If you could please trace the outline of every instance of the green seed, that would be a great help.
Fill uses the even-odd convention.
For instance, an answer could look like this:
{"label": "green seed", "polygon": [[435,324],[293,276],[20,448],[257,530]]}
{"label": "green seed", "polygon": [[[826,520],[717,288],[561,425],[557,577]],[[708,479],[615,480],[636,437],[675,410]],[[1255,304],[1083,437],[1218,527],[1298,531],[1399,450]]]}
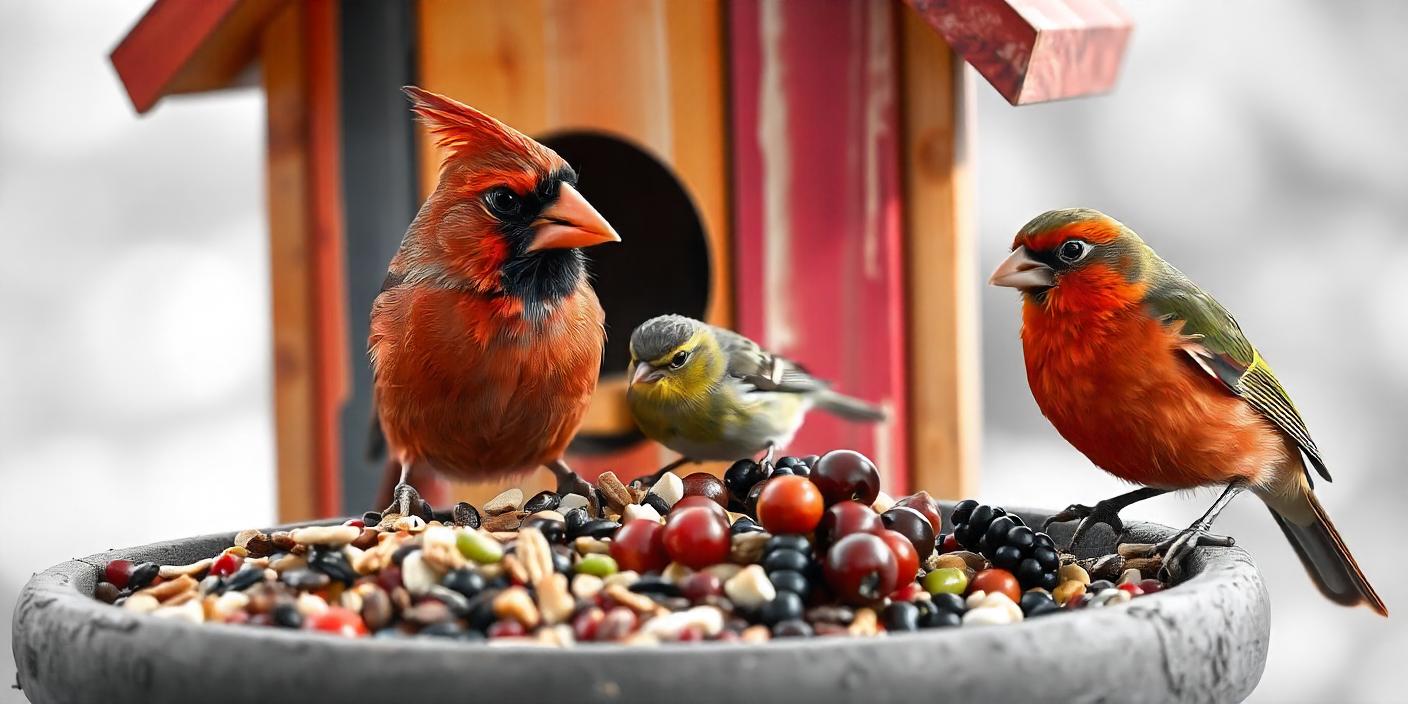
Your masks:
{"label": "green seed", "polygon": [[461,554],[466,558],[480,564],[490,564],[499,562],[503,556],[503,547],[496,539],[477,530],[465,530],[457,532],[456,545]]}
{"label": "green seed", "polygon": [[618,572],[617,562],[609,555],[601,554],[590,554],[583,557],[575,566],[575,572],[604,578]]}
{"label": "green seed", "polygon": [[923,584],[924,588],[931,594],[948,593],[961,595],[966,591],[968,584],[968,579],[962,570],[955,568],[940,568],[929,573],[924,577]]}

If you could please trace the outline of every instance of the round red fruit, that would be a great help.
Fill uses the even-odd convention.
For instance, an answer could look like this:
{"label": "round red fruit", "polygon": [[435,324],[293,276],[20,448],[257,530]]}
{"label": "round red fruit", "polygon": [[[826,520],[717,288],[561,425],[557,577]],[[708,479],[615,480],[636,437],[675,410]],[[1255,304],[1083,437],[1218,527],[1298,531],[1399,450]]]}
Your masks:
{"label": "round red fruit", "polygon": [[897,566],[897,584],[903,586],[914,582],[919,568],[920,558],[909,538],[893,530],[882,530],[879,534],[895,555]]}
{"label": "round red fruit", "polygon": [[879,494],[880,478],[877,468],[869,459],[857,452],[849,450],[834,450],[821,457],[813,469],[810,479],[820,490],[828,506],[846,500],[855,500],[866,505],[871,505]]}
{"label": "round red fruit", "polygon": [[210,574],[221,577],[230,575],[239,570],[243,560],[238,556],[230,552],[224,552],[213,562],[210,568]]}
{"label": "round red fruit", "polygon": [[969,592],[981,591],[988,593],[1000,592],[1006,594],[1015,604],[1020,601],[1021,593],[1020,584],[1014,575],[1006,570],[997,568],[992,568],[978,572],[969,585]]}
{"label": "round red fruit", "polygon": [[643,573],[662,569],[669,563],[669,556],[665,549],[663,540],[664,526],[652,520],[634,520],[623,525],[616,533],[611,542],[610,549],[611,555],[621,569]]}
{"label": "round red fruit", "polygon": [[691,568],[699,569],[728,560],[730,548],[730,535],[728,523],[715,512],[703,507],[693,507],[680,511],[672,511],[663,529],[663,544],[670,559]]}
{"label": "round red fruit", "polygon": [[131,576],[135,566],[131,561],[123,559],[116,559],[108,562],[104,569],[104,580],[114,585],[119,589],[125,589]]}
{"label": "round red fruit", "polygon": [[695,496],[701,496],[716,502],[720,507],[725,507],[727,503],[727,493],[725,485],[717,476],[704,472],[695,472],[683,478],[683,493],[684,497]]}
{"label": "round red fruit", "polygon": [[827,508],[816,530],[817,544],[827,546],[848,535],[855,533],[877,533],[884,529],[881,517],[868,506],[855,501],[842,501]]}
{"label": "round red fruit", "polygon": [[336,606],[331,606],[326,610],[310,617],[306,622],[308,628],[347,637],[358,637],[367,635],[368,631],[360,615],[347,609]]}
{"label": "round red fruit", "polygon": [[810,533],[820,522],[824,508],[822,494],[808,478],[795,476],[775,477],[768,481],[757,500],[757,513],[760,522],[767,531],[775,535]]}
{"label": "round red fruit", "polygon": [[913,508],[897,506],[880,515],[884,524],[888,529],[893,530],[908,538],[911,542],[921,559],[927,559],[935,550],[936,534],[927,518],[921,513]]}
{"label": "round red fruit", "polygon": [[824,565],[824,572],[827,583],[838,598],[852,605],[867,605],[878,601],[894,591],[898,583],[898,566],[894,553],[884,539],[870,533],[856,533],[839,539],[828,551]]}
{"label": "round red fruit", "polygon": [[934,532],[938,535],[942,530],[942,518],[939,503],[926,491],[921,491],[915,494],[905,497],[896,502],[896,506],[912,508],[928,519]]}
{"label": "round red fruit", "polygon": [[715,512],[720,516],[727,520],[727,514],[725,509],[712,499],[701,495],[695,495],[691,496],[686,496],[677,501],[671,508],[671,513],[676,513],[685,509],[699,507],[707,508]]}

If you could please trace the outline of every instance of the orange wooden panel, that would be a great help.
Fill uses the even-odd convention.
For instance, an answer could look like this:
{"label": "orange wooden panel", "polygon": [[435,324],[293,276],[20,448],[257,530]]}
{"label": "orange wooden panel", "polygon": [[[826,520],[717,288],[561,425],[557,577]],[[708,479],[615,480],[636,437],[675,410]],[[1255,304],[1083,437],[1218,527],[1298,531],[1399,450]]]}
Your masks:
{"label": "orange wooden panel", "polygon": [[[595,129],[626,138],[654,155],[677,172],[702,216],[714,260],[707,319],[726,326],[733,320],[728,200],[724,41],[721,6],[716,0],[641,3],[636,0],[527,0],[510,4],[488,0],[422,0],[419,15],[420,79],[422,87],[454,97],[499,118],[526,133],[540,135],[568,129]],[[602,459],[573,457],[568,461],[586,475],[610,468],[625,474],[659,466],[673,456],[647,442],[629,452]],[[621,418],[624,385],[605,378],[591,412],[592,419]],[[461,497],[478,503],[510,485],[522,485],[527,493],[551,484],[546,472],[539,472],[526,480],[460,489]],[[435,184],[441,157],[421,133],[422,190],[428,194]]]}
{"label": "orange wooden panel", "polygon": [[329,0],[311,0],[306,3],[287,6],[269,21],[262,34],[261,64],[267,103],[267,166],[274,357],[278,514],[283,522],[337,514],[340,499],[336,416],[346,393],[346,357],[341,306],[341,193],[339,180],[335,5]]}
{"label": "orange wooden panel", "polygon": [[902,108],[907,259],[909,267],[910,397],[911,489],[924,489],[943,498],[955,499],[969,496],[975,488],[980,419],[977,301],[976,254],[969,210],[967,133],[970,87],[961,64],[941,38],[911,8],[902,8]]}

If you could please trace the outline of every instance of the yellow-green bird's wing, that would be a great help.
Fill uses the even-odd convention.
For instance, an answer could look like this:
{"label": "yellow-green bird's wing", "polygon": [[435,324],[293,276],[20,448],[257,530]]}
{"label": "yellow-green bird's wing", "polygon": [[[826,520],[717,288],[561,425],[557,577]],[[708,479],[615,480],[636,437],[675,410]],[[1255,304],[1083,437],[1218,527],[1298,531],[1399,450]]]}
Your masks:
{"label": "yellow-green bird's wing", "polygon": [[1188,341],[1184,348],[1192,362],[1223,383],[1231,392],[1244,399],[1293,439],[1321,476],[1330,482],[1331,477],[1320,453],[1296,407],[1270,367],[1246,337],[1233,316],[1213,298],[1171,265],[1158,259],[1158,270],[1146,295],[1145,304],[1150,313],[1170,326],[1176,326]]}
{"label": "yellow-green bird's wing", "polygon": [[750,339],[730,330],[713,327],[713,332],[727,360],[727,373],[759,390],[796,393],[811,393],[827,389],[828,385],[810,374],[797,363],[766,351]]}

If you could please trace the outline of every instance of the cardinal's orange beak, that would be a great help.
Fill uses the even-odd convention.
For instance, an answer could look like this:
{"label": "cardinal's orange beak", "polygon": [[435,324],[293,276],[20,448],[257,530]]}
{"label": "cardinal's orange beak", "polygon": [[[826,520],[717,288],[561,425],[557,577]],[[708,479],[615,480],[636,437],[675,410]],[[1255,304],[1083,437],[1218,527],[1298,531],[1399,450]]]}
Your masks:
{"label": "cardinal's orange beak", "polygon": [[534,236],[526,251],[531,252],[546,249],[562,249],[586,247],[608,242],[620,242],[621,238],[612,227],[593,206],[589,204],[577,190],[564,182],[560,185],[558,199],[532,223]]}
{"label": "cardinal's orange beak", "polygon": [[1024,246],[1019,246],[1002,262],[989,279],[989,285],[1022,289],[1047,288],[1054,285],[1054,273],[1051,267],[1032,258]]}

